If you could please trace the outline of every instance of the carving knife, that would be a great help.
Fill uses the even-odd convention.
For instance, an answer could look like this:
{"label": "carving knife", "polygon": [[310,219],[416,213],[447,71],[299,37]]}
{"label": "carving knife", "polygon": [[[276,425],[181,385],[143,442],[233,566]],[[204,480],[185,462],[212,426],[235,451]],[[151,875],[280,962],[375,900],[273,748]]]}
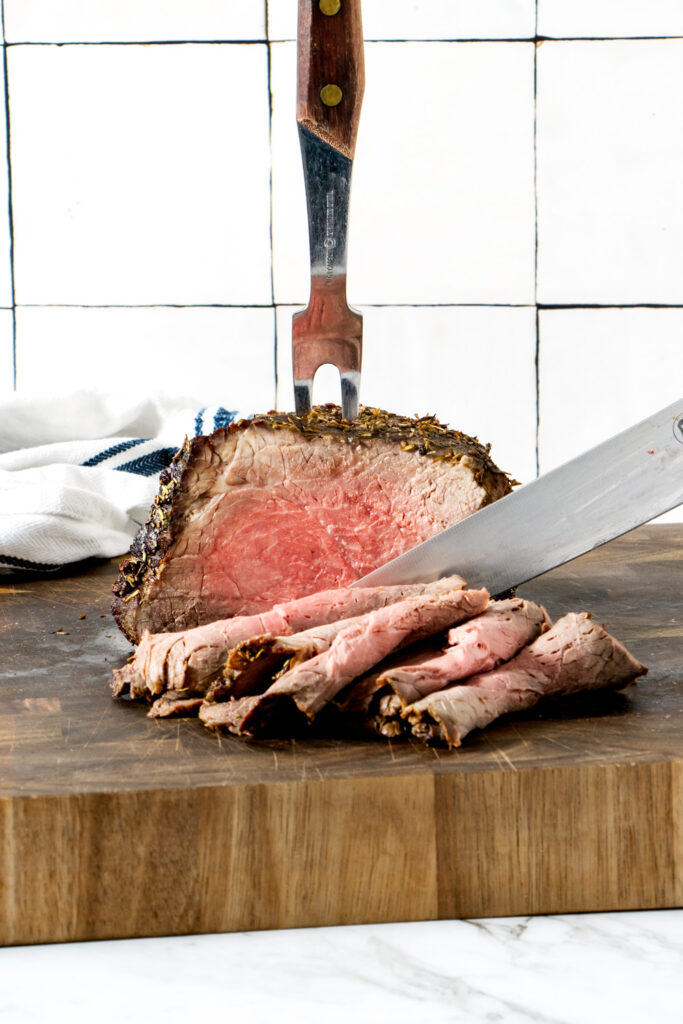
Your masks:
{"label": "carving knife", "polygon": [[455,524],[359,580],[354,586],[377,586],[431,581],[455,572],[464,577],[471,588],[486,587],[492,595],[502,593],[615,538],[683,503],[683,398],[636,425]]}
{"label": "carving knife", "polygon": [[297,119],[307,197],[311,270],[311,290],[308,308],[294,315],[292,333],[295,408],[298,415],[311,409],[313,380],[318,367],[329,362],[340,371],[343,417],[350,420],[358,416],[362,342],[362,316],[348,306],[346,298],[347,230],[351,174],[364,87],[363,43],[360,0],[299,0],[297,98]]}

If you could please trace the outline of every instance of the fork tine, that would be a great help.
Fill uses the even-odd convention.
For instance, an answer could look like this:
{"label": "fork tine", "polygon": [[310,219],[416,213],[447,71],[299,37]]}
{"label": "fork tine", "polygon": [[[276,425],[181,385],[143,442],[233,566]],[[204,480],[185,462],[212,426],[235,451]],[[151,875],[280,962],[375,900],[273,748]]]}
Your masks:
{"label": "fork tine", "polygon": [[295,411],[298,416],[302,416],[311,411],[312,403],[312,392],[313,380],[294,380]]}
{"label": "fork tine", "polygon": [[[359,398],[360,372],[353,370],[340,373],[341,380],[342,414],[344,419],[352,420],[357,418],[359,409]],[[313,380],[294,380],[295,410],[296,414],[300,416],[311,411],[313,399]]]}
{"label": "fork tine", "polygon": [[357,419],[359,408],[359,400],[360,370],[356,371],[348,371],[341,374],[342,408],[342,414],[344,419],[349,420]]}

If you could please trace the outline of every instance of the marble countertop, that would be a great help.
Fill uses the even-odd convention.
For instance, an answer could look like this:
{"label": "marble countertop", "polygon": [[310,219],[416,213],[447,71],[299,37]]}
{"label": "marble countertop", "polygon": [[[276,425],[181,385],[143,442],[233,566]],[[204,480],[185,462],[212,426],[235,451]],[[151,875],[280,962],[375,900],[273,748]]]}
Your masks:
{"label": "marble countertop", "polygon": [[610,1024],[679,1024],[683,1019],[683,910],[636,912],[392,924],[8,948],[0,951],[0,1020],[5,1024],[28,1024],[66,1020],[73,1024],[123,1024],[161,1020],[166,1024],[222,1019],[254,1024],[274,1020],[279,1024],[359,1021],[377,1024],[415,1024],[419,1021],[521,1024]]}

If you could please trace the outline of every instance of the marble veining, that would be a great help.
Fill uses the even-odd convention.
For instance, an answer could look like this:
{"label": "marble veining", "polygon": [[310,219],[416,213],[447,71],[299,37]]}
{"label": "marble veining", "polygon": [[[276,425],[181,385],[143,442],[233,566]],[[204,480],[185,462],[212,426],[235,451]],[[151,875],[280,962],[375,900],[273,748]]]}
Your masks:
{"label": "marble veining", "polygon": [[68,1018],[72,1024],[112,1024],[163,1019],[165,1024],[218,1017],[253,1024],[277,1018],[278,1024],[358,1021],[376,1024],[413,1024],[417,1021],[522,1024],[642,1024],[643,1019],[661,1024],[679,1024],[683,1017],[683,910],[410,923],[182,937],[16,948],[0,950],[0,1018],[4,1024],[30,1024]]}

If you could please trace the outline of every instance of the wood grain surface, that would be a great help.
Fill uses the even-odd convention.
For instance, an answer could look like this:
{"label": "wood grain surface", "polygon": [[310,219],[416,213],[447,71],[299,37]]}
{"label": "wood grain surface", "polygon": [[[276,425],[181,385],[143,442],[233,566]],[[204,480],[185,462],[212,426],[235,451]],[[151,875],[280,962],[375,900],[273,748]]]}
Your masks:
{"label": "wood grain surface", "polygon": [[107,612],[115,563],[97,564],[55,579],[0,578],[0,941],[6,944],[410,919],[683,906],[683,526],[644,527],[525,586],[520,592],[544,603],[554,618],[569,610],[590,610],[650,668],[649,676],[621,694],[599,694],[546,702],[527,716],[509,716],[451,752],[425,749],[411,741],[329,740],[248,742],[212,735],[195,720],[150,720],[142,706],[111,700],[108,678],[131,650]]}

